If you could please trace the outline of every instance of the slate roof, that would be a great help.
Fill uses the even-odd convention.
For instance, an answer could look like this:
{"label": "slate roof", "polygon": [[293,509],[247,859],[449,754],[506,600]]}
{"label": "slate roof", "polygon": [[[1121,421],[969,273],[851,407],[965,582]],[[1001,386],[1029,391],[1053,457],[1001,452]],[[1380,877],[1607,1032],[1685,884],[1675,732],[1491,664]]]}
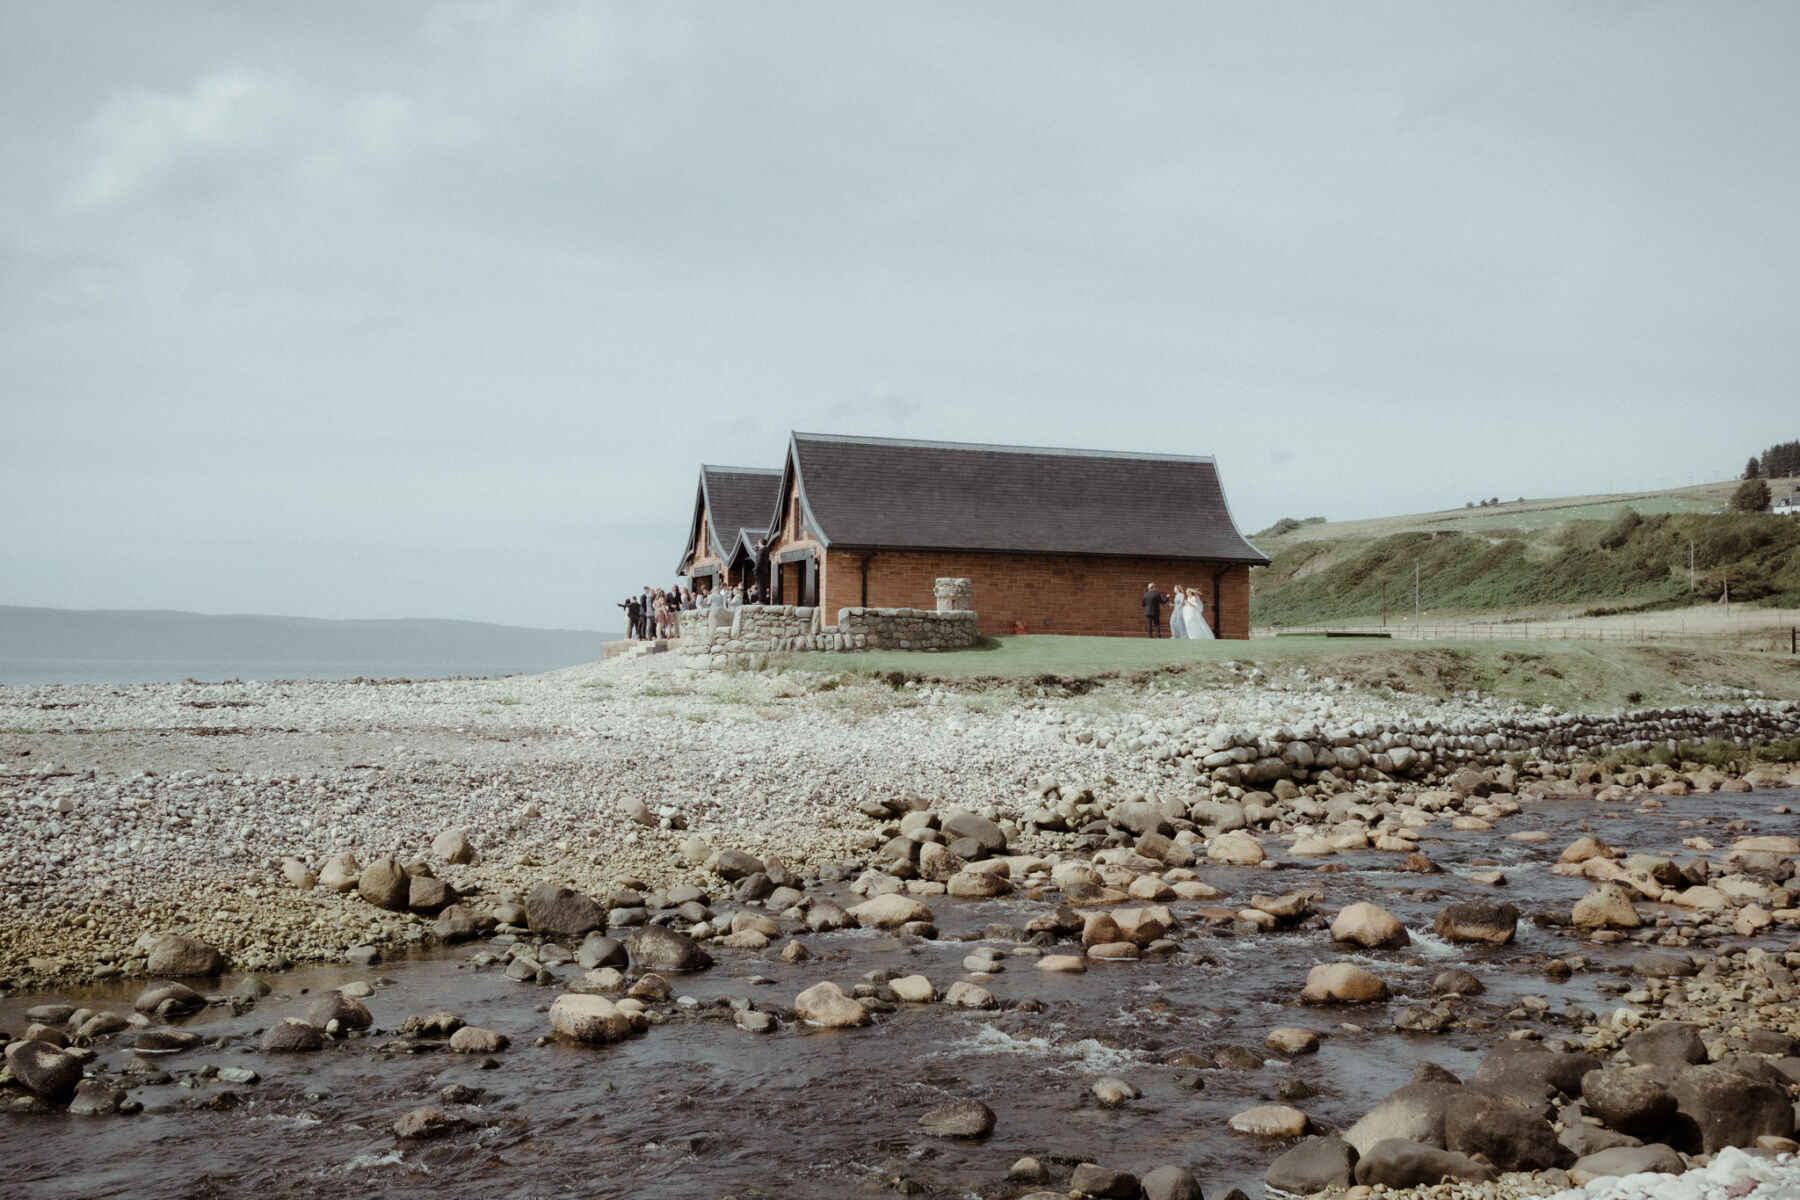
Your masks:
{"label": "slate roof", "polygon": [[778,469],[702,465],[694,521],[682,563],[684,569],[692,558],[696,547],[700,512],[704,510],[708,522],[709,544],[718,557],[728,561],[742,534],[748,532],[753,540],[769,528],[780,499],[782,471]]}
{"label": "slate roof", "polygon": [[1269,560],[1242,537],[1230,513],[1213,458],[1171,455],[987,445],[794,433],[788,457],[813,529],[823,542],[837,548],[903,549],[1174,558],[1261,564]]}

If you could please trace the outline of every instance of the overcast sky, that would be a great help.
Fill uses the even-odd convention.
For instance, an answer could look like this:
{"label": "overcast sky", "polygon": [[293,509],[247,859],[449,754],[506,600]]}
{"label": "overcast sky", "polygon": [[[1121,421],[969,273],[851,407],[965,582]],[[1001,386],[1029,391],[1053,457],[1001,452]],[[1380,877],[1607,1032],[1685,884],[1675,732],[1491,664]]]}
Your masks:
{"label": "overcast sky", "polygon": [[1658,487],[1730,477],[1766,445],[1800,436],[1799,6],[1783,3],[739,4],[58,2],[5,4],[0,72],[0,603],[361,617],[437,616],[575,628],[614,628],[625,590],[669,581],[685,538],[699,462],[778,466],[788,429],[1216,455],[1238,522],[1248,534],[1285,515],[1348,518],[1460,506],[1465,500]]}

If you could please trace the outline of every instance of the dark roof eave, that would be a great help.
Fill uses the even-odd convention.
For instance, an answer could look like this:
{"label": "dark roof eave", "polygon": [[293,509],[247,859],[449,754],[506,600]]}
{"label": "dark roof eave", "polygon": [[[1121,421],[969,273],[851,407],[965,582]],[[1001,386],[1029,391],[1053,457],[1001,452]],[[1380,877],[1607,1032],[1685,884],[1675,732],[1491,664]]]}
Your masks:
{"label": "dark roof eave", "polygon": [[834,543],[827,543],[832,550],[843,552],[876,552],[998,554],[1020,555],[1036,557],[1119,558],[1154,558],[1201,562],[1221,562],[1233,565],[1266,566],[1271,561],[1259,552],[1248,555],[1134,554],[1088,551],[1046,550],[994,547]]}

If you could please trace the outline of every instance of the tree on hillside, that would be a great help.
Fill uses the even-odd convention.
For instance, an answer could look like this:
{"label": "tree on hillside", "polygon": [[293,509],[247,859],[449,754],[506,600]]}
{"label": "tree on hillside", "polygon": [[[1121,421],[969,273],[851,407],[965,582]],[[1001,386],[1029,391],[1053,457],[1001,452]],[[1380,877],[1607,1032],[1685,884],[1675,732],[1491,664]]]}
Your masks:
{"label": "tree on hillside", "polygon": [[1758,458],[1752,455],[1748,462],[1741,479],[1746,480],[1752,480],[1761,476],[1761,466]]}
{"label": "tree on hillside", "polygon": [[1732,511],[1743,512],[1764,512],[1770,507],[1771,497],[1770,490],[1766,482],[1760,479],[1753,479],[1742,482],[1731,498],[1729,507]]}
{"label": "tree on hillside", "polygon": [[[1759,468],[1757,475],[1764,478],[1786,478],[1800,475],[1800,441],[1792,441],[1771,446],[1765,450],[1759,461],[1753,459]],[[1753,477],[1746,474],[1746,479]]]}

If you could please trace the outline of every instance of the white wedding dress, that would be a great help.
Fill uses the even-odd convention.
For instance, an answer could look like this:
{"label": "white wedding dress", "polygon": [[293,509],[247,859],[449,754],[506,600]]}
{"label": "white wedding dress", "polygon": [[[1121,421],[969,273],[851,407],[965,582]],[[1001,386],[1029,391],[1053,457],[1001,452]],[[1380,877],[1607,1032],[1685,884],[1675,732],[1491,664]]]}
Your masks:
{"label": "white wedding dress", "polygon": [[1215,635],[1205,619],[1203,602],[1190,594],[1186,602],[1181,606],[1180,615],[1185,632],[1184,636],[1190,639],[1203,640],[1212,640]]}

